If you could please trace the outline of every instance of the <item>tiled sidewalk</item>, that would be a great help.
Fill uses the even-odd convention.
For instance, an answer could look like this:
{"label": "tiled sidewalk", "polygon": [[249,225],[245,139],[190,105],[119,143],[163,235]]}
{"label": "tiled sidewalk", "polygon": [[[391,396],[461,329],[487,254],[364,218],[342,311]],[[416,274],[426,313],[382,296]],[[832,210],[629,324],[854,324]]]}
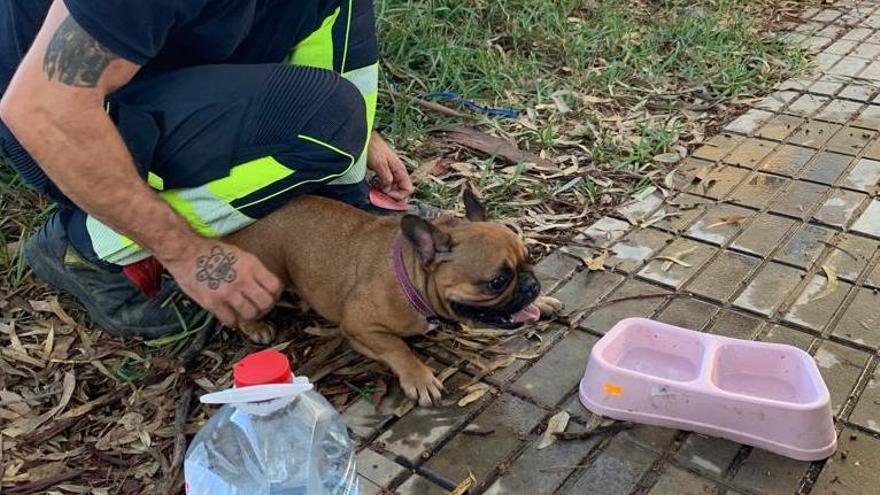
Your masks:
{"label": "tiled sidewalk", "polygon": [[[393,414],[394,401],[379,412],[362,400],[346,410],[345,417],[364,447],[358,460],[365,494],[387,492],[422,495],[445,493],[472,472],[477,481],[470,493],[503,494],[795,494],[880,494],[880,256],[880,28],[880,1],[839,2],[834,9],[812,10],[792,39],[823,51],[817,56],[818,76],[789,81],[687,159],[675,177],[676,194],[668,200],[652,196],[594,224],[568,252],[582,257],[610,250],[605,271],[587,272],[577,258],[560,251],[538,266],[543,283],[564,301],[577,330],[553,329],[544,335],[543,356],[531,364],[522,360],[485,380],[493,392],[462,408],[416,409],[399,418]],[[801,463],[735,443],[684,432],[643,426],[613,435],[561,442],[539,452],[535,447],[548,418],[563,408],[573,415],[569,431],[584,431],[600,423],[577,402],[576,388],[592,344],[618,320],[638,315],[726,336],[789,343],[813,354],[830,389],[840,437],[839,451],[829,462]],[[477,370],[465,368],[447,381],[448,390],[470,381]],[[649,294],[677,294],[685,296],[632,299],[591,309],[602,301]],[[824,296],[831,275],[834,291]]]}

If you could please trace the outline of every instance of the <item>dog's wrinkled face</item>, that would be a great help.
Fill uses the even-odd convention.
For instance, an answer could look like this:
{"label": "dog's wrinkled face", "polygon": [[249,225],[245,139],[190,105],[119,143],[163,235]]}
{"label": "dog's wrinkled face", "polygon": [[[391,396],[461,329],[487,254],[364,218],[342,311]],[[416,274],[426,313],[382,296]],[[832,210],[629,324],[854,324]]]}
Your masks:
{"label": "dog's wrinkled face", "polygon": [[527,252],[525,247],[515,234],[504,226],[488,223],[471,223],[452,230],[453,250],[450,261],[439,266],[434,275],[435,281],[453,313],[460,318],[507,329],[518,328],[527,322],[536,321],[539,317],[537,309],[531,305],[540,294],[540,286],[526,260]]}
{"label": "dog's wrinkled face", "polygon": [[435,309],[439,314],[458,320],[466,320],[503,329],[515,329],[528,322],[537,321],[540,316],[538,308],[532,304],[539,295],[540,286],[527,259],[527,249],[518,236],[505,226],[486,221],[485,210],[470,190],[465,191],[465,203],[469,222],[438,221],[435,225],[414,217],[406,217],[402,223],[402,229],[426,267],[433,286],[444,307]]}

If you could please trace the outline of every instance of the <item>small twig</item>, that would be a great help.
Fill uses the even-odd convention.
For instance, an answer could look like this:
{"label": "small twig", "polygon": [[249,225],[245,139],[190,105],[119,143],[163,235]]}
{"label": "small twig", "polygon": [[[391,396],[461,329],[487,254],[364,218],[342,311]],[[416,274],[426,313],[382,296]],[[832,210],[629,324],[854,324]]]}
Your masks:
{"label": "small twig", "polygon": [[832,242],[826,240],[822,240],[821,242],[832,248],[836,249],[851,257],[854,261],[859,261],[861,258],[840,246]]}
{"label": "small twig", "polygon": [[199,330],[185,348],[181,350],[178,356],[178,366],[188,371],[194,366],[195,361],[205,347],[209,339],[215,332],[217,328],[216,323],[211,316],[205,324],[205,328]]}
{"label": "small twig", "polygon": [[545,468],[539,469],[540,472],[548,472],[567,471],[584,469],[588,468],[591,464],[582,464],[580,465],[565,465],[553,466]]}
{"label": "small twig", "polygon": [[616,434],[616,433],[633,428],[635,424],[628,422],[616,422],[606,426],[600,426],[591,430],[582,432],[561,432],[555,433],[556,438],[561,441],[584,440],[592,438],[596,436],[604,436]]}
{"label": "small twig", "polygon": [[441,104],[429,101],[413,96],[400,93],[394,90],[383,90],[383,91],[393,96],[407,99],[426,109],[448,116],[455,117],[467,117],[467,115],[459,111]]}
{"label": "small twig", "polygon": [[28,483],[14,487],[5,492],[9,495],[26,495],[43,492],[47,489],[62,483],[76,479],[81,477],[86,471],[85,469],[78,469],[40,480]]}
{"label": "small twig", "polygon": [[24,444],[38,445],[73,426],[79,419],[78,417],[72,417],[51,422],[46,428],[36,431],[24,439]]}
{"label": "small twig", "polygon": [[179,476],[179,470],[182,463],[187,444],[186,437],[186,424],[189,416],[193,391],[193,385],[188,382],[185,386],[179,398],[179,403],[175,414],[174,425],[174,429],[175,435],[172,456],[166,474],[166,480],[164,490],[160,493],[174,493],[174,487]]}
{"label": "small twig", "polygon": [[625,301],[661,298],[671,298],[689,296],[689,294],[673,293],[667,294],[646,294],[623,297],[599,302],[594,304],[586,309],[591,310]]}
{"label": "small twig", "polygon": [[5,475],[5,455],[3,442],[4,442],[3,436],[4,435],[0,434],[0,488],[2,488],[2,480]]}
{"label": "small twig", "polygon": [[495,433],[495,429],[481,430],[473,430],[475,429],[470,430],[464,429],[461,433],[465,435],[483,437],[491,435]]}
{"label": "small twig", "polygon": [[159,466],[159,470],[160,470],[164,473],[170,472],[168,460],[157,448],[150,448],[147,452],[154,460]]}
{"label": "small twig", "polygon": [[91,455],[101,460],[117,467],[127,468],[130,467],[130,463],[127,461],[118,457],[109,455],[102,452],[90,443],[87,447],[88,450]]}

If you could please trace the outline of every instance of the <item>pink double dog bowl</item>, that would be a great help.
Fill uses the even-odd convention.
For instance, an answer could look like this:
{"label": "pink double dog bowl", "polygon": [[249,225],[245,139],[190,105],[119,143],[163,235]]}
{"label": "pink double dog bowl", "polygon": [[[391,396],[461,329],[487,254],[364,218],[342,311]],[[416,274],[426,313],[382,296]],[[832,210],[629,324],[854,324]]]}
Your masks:
{"label": "pink double dog bowl", "polygon": [[741,340],[701,333],[645,319],[634,318],[621,321],[594,346],[580,388],[580,401],[593,413],[610,418],[692,431],[729,439],[803,461],[826,459],[835,451],[837,442],[832,416],[829,392],[811,356],[802,350],[787,345]]}

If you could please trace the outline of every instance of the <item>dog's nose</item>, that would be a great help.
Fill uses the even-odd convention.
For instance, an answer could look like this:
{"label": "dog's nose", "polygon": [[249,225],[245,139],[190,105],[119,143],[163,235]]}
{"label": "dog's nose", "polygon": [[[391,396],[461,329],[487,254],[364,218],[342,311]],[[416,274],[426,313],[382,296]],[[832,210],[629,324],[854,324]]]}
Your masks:
{"label": "dog's nose", "polygon": [[540,293],[541,288],[540,283],[532,273],[526,272],[518,272],[519,291],[531,297],[537,297]]}

